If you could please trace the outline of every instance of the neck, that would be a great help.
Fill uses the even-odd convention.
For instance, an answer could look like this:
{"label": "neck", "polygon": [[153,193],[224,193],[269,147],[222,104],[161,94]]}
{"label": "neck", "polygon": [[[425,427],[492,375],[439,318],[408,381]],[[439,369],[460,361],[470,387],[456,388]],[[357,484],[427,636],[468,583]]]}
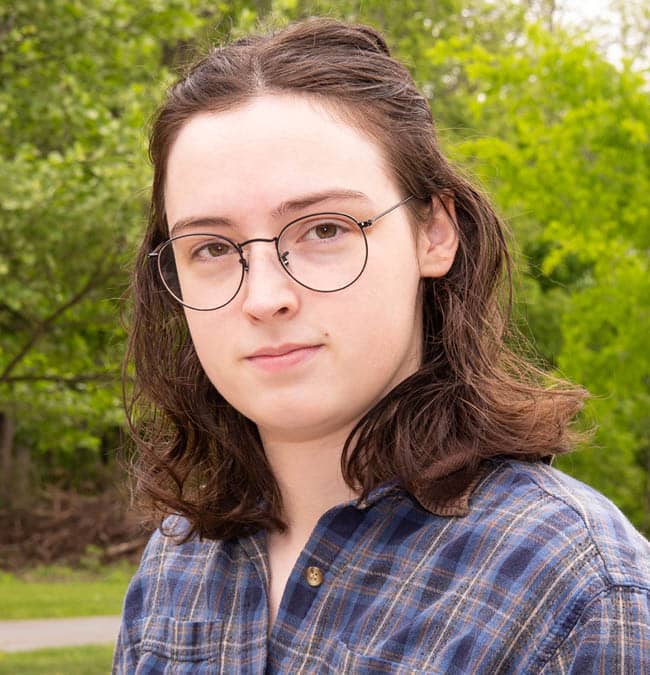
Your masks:
{"label": "neck", "polygon": [[285,539],[301,543],[307,540],[318,520],[326,511],[340,503],[354,499],[357,495],[344,481],[340,467],[341,451],[352,426],[327,436],[309,440],[282,440],[276,439],[260,430],[267,457],[279,486],[283,501],[283,516],[288,525],[288,531],[282,535]]}

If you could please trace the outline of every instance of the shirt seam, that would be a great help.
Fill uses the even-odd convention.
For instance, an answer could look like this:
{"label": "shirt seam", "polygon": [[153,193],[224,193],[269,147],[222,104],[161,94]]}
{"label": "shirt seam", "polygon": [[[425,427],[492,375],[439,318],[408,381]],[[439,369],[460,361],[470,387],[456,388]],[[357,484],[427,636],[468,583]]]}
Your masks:
{"label": "shirt seam", "polygon": [[543,671],[555,657],[561,649],[564,644],[570,637],[578,625],[598,600],[614,591],[623,591],[627,593],[634,593],[645,594],[650,593],[650,588],[636,584],[629,584],[613,583],[608,586],[595,593],[585,604],[583,608],[569,627],[552,653],[542,662],[540,662],[540,671]]}
{"label": "shirt seam", "polygon": [[[608,564],[596,538],[594,537],[591,525],[578,506],[570,501],[565,497],[552,492],[539,482],[537,478],[527,471],[526,475],[533,484],[550,499],[562,503],[567,507],[577,516],[583,527],[587,538],[598,554],[606,582],[613,586],[624,585],[614,580]],[[511,470],[516,470],[509,458],[507,462]],[[548,467],[541,467],[547,476]],[[619,572],[623,573],[623,569],[619,568]]]}

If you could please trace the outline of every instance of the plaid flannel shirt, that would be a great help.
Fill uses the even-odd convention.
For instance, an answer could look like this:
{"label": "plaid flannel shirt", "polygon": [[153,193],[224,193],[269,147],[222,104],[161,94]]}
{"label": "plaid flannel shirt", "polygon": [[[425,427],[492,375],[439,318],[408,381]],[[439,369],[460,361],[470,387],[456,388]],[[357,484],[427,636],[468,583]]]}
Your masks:
{"label": "plaid flannel shirt", "polygon": [[[607,498],[549,466],[508,460],[490,460],[460,497],[445,504],[423,504],[394,483],[377,487],[363,505],[354,501],[334,507],[321,517],[289,577],[274,625],[269,633],[267,589],[269,574],[264,532],[231,541],[192,540],[180,546],[158,532],[152,536],[125,598],[122,624],[114,656],[114,673],[443,673],[448,674],[561,673],[650,674],[650,546]],[[182,529],[184,520],[172,517],[167,523]]]}

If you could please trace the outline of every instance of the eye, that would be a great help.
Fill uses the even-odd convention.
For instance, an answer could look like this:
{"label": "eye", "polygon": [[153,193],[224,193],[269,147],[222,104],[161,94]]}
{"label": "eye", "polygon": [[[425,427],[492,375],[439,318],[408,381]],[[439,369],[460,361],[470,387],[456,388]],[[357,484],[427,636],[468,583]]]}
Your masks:
{"label": "eye", "polygon": [[288,225],[282,232],[278,243],[281,250],[292,250],[295,246],[312,253],[317,251],[333,253],[336,247],[344,245],[350,238],[354,239],[355,234],[361,235],[361,231],[353,219],[348,219],[340,214],[328,214],[317,214],[299,219]]}
{"label": "eye", "polygon": [[224,240],[218,240],[214,240],[204,241],[200,244],[195,246],[191,253],[191,258],[203,261],[209,261],[226,256],[230,254],[236,253],[235,247],[231,244]]}
{"label": "eye", "polygon": [[326,223],[322,223],[315,226],[308,232],[308,236],[311,233],[318,238],[322,239],[326,239],[335,237],[340,231],[340,227],[336,223],[328,222]]}
{"label": "eye", "polygon": [[216,257],[225,255],[230,247],[223,243],[212,243],[204,246],[199,249],[198,254],[205,255],[211,257]]}
{"label": "eye", "polygon": [[333,219],[314,221],[302,224],[302,233],[297,239],[304,241],[333,240],[339,239],[352,230],[351,223],[343,220]]}

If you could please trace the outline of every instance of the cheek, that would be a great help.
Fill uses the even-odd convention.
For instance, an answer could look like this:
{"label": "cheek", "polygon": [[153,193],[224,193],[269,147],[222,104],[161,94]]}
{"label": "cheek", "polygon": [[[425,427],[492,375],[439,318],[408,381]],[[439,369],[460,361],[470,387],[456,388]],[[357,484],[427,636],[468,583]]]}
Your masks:
{"label": "cheek", "polygon": [[[403,360],[412,357],[413,353],[419,353],[419,343],[421,332],[421,306],[419,300],[419,277],[409,273],[399,276],[392,276],[393,283],[374,284],[370,283],[360,286],[354,305],[354,310],[339,316],[336,327],[341,333],[348,360],[359,360],[357,366],[363,363],[368,377],[383,377],[394,368],[399,368]],[[351,361],[350,368],[355,367]]]}
{"label": "cheek", "polygon": [[203,313],[186,310],[186,319],[195,350],[202,365],[207,374],[214,383],[214,376],[224,368],[226,361],[227,346],[223,327],[223,319],[212,312]]}

